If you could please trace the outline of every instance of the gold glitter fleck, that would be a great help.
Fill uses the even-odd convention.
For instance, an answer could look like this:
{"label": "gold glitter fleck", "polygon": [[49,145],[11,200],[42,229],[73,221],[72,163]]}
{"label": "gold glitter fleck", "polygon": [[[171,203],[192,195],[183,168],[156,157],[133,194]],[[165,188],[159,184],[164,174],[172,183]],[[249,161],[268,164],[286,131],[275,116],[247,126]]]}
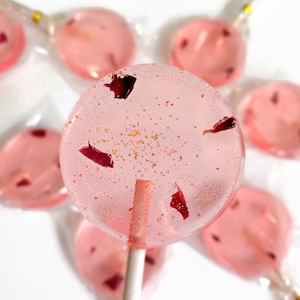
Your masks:
{"label": "gold glitter fleck", "polygon": [[253,6],[249,4],[246,4],[242,6],[242,10],[245,14],[250,15],[253,11]]}
{"label": "gold glitter fleck", "polygon": [[197,214],[197,217],[201,217],[201,213],[199,211]]}
{"label": "gold glitter fleck", "polygon": [[43,16],[43,13],[39,11],[35,11],[32,16],[32,21],[35,23],[39,23],[41,20]]}

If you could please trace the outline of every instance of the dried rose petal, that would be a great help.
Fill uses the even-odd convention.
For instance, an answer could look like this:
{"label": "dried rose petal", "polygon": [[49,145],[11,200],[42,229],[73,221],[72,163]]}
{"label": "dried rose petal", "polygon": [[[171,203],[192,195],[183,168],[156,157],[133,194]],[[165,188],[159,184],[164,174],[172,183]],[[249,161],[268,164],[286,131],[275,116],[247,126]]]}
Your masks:
{"label": "dried rose petal", "polygon": [[103,86],[109,87],[111,91],[113,91],[115,95],[115,98],[121,98],[126,99],[130,94],[133,89],[134,85],[136,81],[136,77],[130,76],[131,75],[126,75],[122,77],[115,74],[114,73],[113,78],[110,84],[106,84]]}
{"label": "dried rose petal", "polygon": [[219,243],[220,241],[220,240],[219,236],[218,236],[214,234],[210,235],[212,236],[213,240]]}
{"label": "dried rose petal", "polygon": [[147,255],[145,257],[145,262],[151,264],[149,265],[154,265],[155,263],[155,262],[154,258]]}
{"label": "dried rose petal", "polygon": [[231,35],[230,31],[226,28],[224,28],[222,32],[223,36],[230,36]]}
{"label": "dried rose petal", "polygon": [[30,133],[34,136],[37,137],[45,137],[46,133],[46,130],[42,129],[34,129],[33,131],[32,129]]}
{"label": "dried rose petal", "polygon": [[184,220],[185,219],[189,217],[189,213],[185,198],[180,188],[177,186],[178,191],[174,194],[172,195],[172,199],[170,203],[170,205],[171,207],[176,209],[179,213],[180,212]]}
{"label": "dried rose petal", "polygon": [[119,286],[124,280],[124,276],[123,276],[118,273],[116,273],[116,274],[109,278],[105,281],[104,282],[105,285],[108,285],[111,290],[117,290],[117,289]]}
{"label": "dried rose petal", "polygon": [[273,104],[277,104],[278,102],[278,92],[276,92],[272,95],[271,100],[271,101]]}
{"label": "dried rose petal", "polygon": [[227,117],[226,115],[223,119],[216,123],[213,127],[213,129],[205,130],[203,131],[203,135],[205,135],[207,133],[217,133],[217,132],[225,130],[234,128],[236,125],[236,119],[233,117]]}
{"label": "dried rose petal", "polygon": [[234,68],[233,67],[229,67],[229,68],[225,70],[225,77],[228,78],[233,74],[234,70]]}
{"label": "dried rose petal", "polygon": [[271,259],[276,260],[276,255],[272,252],[267,252],[267,254]]}
{"label": "dried rose petal", "polygon": [[94,147],[88,143],[88,146],[85,146],[78,150],[82,153],[82,154],[96,163],[104,167],[108,167],[113,168],[113,161],[111,155],[107,153],[102,152]]}
{"label": "dried rose petal", "polygon": [[0,35],[0,43],[3,43],[8,41],[7,35],[3,32],[1,32]]}
{"label": "dried rose petal", "polygon": [[16,186],[20,187],[23,186],[27,186],[31,184],[29,180],[26,178],[24,178],[22,179],[16,183]]}

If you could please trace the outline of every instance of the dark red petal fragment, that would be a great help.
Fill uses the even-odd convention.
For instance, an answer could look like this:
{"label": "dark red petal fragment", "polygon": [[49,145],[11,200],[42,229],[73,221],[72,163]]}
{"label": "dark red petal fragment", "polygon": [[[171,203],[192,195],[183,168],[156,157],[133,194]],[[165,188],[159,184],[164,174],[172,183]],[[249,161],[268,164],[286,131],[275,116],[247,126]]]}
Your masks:
{"label": "dark red petal fragment", "polygon": [[46,130],[42,129],[34,129],[33,131],[32,129],[30,133],[34,136],[37,137],[41,138],[39,137],[45,137],[46,135]]}
{"label": "dark red petal fragment", "polygon": [[276,255],[272,252],[268,252],[267,254],[271,259],[276,260]]}
{"label": "dark red petal fragment", "polygon": [[7,35],[3,32],[1,32],[0,35],[0,43],[4,43],[8,41],[8,39]]}
{"label": "dark red petal fragment", "polygon": [[207,133],[217,133],[217,132],[229,129],[236,127],[236,119],[233,117],[229,117],[225,116],[225,117],[216,123],[213,127],[213,129],[205,130],[203,131],[203,135],[205,135]]}
{"label": "dark red petal fragment", "polygon": [[271,100],[271,101],[273,104],[277,104],[278,102],[278,92],[276,92],[272,95]]}
{"label": "dark red petal fragment", "polygon": [[184,220],[185,219],[189,217],[189,213],[185,198],[179,186],[177,186],[178,191],[174,194],[172,196],[172,201],[171,199],[170,205],[171,207],[176,209],[179,213],[180,212]]}
{"label": "dark red petal fragment", "polygon": [[151,264],[149,265],[154,265],[155,263],[155,262],[154,258],[147,255],[145,257],[145,262]]}
{"label": "dark red petal fragment", "polygon": [[227,36],[226,37],[231,35],[230,31],[226,28],[224,28],[222,32],[223,36]]}
{"label": "dark red petal fragment", "polygon": [[119,286],[124,280],[124,276],[123,276],[118,273],[116,273],[116,274],[109,278],[105,281],[104,282],[105,285],[108,285],[111,290],[117,290],[117,289]]}
{"label": "dark red petal fragment", "polygon": [[214,239],[213,240],[219,243],[221,241],[219,237],[220,236],[218,236],[214,234],[213,234],[210,236]]}
{"label": "dark red petal fragment", "polygon": [[113,168],[113,161],[111,155],[108,153],[106,153],[102,152],[94,147],[88,143],[88,146],[85,146],[78,150],[82,153],[82,154],[96,163],[104,167],[108,167]]}
{"label": "dark red petal fragment", "polygon": [[187,46],[188,42],[188,40],[187,39],[183,39],[180,44],[180,48],[185,48]]}
{"label": "dark red petal fragment", "polygon": [[110,84],[106,84],[103,86],[109,87],[111,91],[113,91],[115,95],[115,98],[119,98],[126,99],[130,94],[133,89],[134,85],[136,81],[136,77],[130,76],[132,75],[119,76],[115,74],[114,73],[113,78]]}
{"label": "dark red petal fragment", "polygon": [[234,68],[232,67],[230,67],[226,69],[225,72],[225,76],[227,79],[230,78],[234,71]]}
{"label": "dark red petal fragment", "polygon": [[26,178],[24,178],[22,179],[16,183],[16,185],[17,187],[28,186],[31,184],[29,180]]}

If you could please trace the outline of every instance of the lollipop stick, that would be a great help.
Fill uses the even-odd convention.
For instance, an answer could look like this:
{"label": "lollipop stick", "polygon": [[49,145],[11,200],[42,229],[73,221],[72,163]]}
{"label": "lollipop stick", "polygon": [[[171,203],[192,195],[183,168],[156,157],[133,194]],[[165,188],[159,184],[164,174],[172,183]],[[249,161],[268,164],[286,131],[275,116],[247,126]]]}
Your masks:
{"label": "lollipop stick", "polygon": [[148,180],[137,180],[136,183],[133,203],[132,214],[129,237],[128,241],[129,249],[127,265],[125,286],[124,293],[124,300],[136,300],[140,299],[145,258],[145,253],[148,219],[150,203],[150,198],[152,187],[152,182]]}

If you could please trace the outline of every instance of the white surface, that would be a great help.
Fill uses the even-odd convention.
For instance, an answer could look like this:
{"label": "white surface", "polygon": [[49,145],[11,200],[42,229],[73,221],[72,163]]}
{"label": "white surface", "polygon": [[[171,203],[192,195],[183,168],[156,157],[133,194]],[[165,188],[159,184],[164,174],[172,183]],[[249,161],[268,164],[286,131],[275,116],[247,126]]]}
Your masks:
{"label": "white surface", "polygon": [[[50,212],[32,211],[23,211],[0,206],[0,300],[51,300],[56,299],[91,300],[95,297],[84,287],[63,256]],[[36,116],[36,112],[48,112],[41,117],[60,129],[70,110],[79,97],[79,93],[72,89],[44,55],[34,55],[27,48],[27,54],[19,65],[10,72],[1,75],[0,92],[2,104],[0,112],[1,135],[17,122],[26,122]],[[300,39],[297,34],[300,27],[299,9],[300,4],[299,0],[260,0],[250,21],[250,37],[248,41],[248,57],[245,75],[273,79],[286,79],[300,83]],[[204,299],[208,300],[223,299],[237,300],[272,299],[270,292],[262,289],[257,283],[241,279],[217,266],[188,242],[181,242],[172,246],[173,252],[153,299],[186,299],[193,300]],[[172,2],[154,0],[150,1],[124,0],[105,1],[95,0],[54,0],[48,1],[22,0],[22,3],[50,14],[70,8],[97,5],[116,10],[138,26],[141,44],[144,52],[139,59],[139,63],[158,60],[154,52],[156,38],[161,28],[176,17],[187,16],[197,14],[202,15],[217,16],[228,2],[223,0],[205,1],[184,0]],[[299,182],[300,162],[277,159],[250,148],[247,152],[245,171],[245,181],[274,193],[285,202],[295,221],[295,231],[296,240],[284,267],[300,283],[300,249],[299,234],[296,230],[300,228],[300,187]],[[37,40],[32,33],[29,47],[34,47]],[[41,107],[45,100],[50,101],[42,110]],[[232,1],[238,8],[242,1]]]}

